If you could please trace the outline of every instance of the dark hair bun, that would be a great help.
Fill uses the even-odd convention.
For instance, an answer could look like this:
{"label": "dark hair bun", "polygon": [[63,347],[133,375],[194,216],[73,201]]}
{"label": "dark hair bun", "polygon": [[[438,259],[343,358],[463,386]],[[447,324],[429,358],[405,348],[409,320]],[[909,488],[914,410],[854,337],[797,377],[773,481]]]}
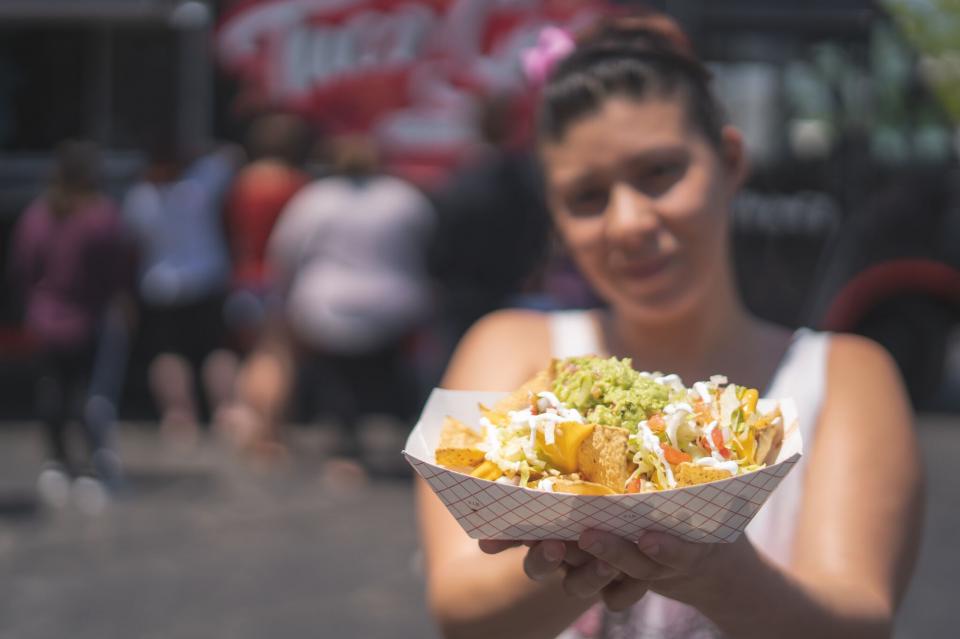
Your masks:
{"label": "dark hair bun", "polygon": [[698,61],[689,39],[676,22],[666,14],[650,11],[644,11],[628,15],[602,18],[578,36],[577,41],[578,46],[588,46],[608,41],[638,44],[645,43],[651,49]]}
{"label": "dark hair bun", "polygon": [[560,62],[550,75],[544,89],[539,128],[542,137],[558,140],[574,120],[597,110],[606,99],[615,95],[643,99],[653,94],[681,96],[686,102],[692,121],[712,143],[718,144],[723,120],[721,110],[710,89],[710,73],[696,55],[690,41],[676,22],[667,15],[650,11],[604,17],[577,36],[575,50]]}

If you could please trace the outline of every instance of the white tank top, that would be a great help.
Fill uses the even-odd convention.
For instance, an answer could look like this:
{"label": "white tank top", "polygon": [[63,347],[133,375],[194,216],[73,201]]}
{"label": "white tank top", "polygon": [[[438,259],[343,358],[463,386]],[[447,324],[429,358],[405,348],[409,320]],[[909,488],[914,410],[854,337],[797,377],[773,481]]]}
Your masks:
{"label": "white tank top", "polygon": [[[557,639],[588,639],[614,637],[630,639],[712,639],[722,636],[712,623],[692,607],[649,592],[635,606],[625,613],[608,613],[601,605],[594,608]],[[794,398],[797,407],[804,449],[811,451],[824,394],[829,346],[829,334],[801,328],[793,334],[789,347],[762,396],[776,398]],[[809,455],[805,455],[791,473],[787,475],[747,527],[746,532],[753,545],[781,566],[789,566]],[[563,311],[549,314],[552,354],[558,358],[607,352],[590,311]]]}

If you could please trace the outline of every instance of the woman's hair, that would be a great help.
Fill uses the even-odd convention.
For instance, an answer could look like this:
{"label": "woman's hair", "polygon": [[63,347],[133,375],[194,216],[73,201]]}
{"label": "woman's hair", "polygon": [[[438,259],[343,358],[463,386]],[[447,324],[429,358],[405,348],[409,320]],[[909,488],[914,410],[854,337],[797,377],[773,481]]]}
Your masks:
{"label": "woman's hair", "polygon": [[724,120],[722,110],[711,89],[709,72],[696,56],[686,36],[672,18],[651,11],[628,16],[605,18],[577,38],[576,48],[551,71],[543,90],[539,118],[539,135],[542,140],[559,141],[573,122],[600,109],[607,99],[619,96],[638,99],[679,95],[684,99],[691,122],[713,146],[719,147]]}
{"label": "woman's hair", "polygon": [[51,210],[59,218],[71,213],[80,199],[98,191],[101,177],[101,163],[99,151],[96,145],[91,142],[75,140],[66,140],[57,147],[55,164],[51,181],[46,197]]}

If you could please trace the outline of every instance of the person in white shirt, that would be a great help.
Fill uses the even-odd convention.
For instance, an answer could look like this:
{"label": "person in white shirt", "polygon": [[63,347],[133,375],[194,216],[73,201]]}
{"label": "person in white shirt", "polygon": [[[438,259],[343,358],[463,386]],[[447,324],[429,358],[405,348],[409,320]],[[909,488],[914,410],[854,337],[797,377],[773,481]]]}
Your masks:
{"label": "person in white shirt", "polygon": [[250,358],[240,379],[240,393],[259,425],[247,428],[239,437],[260,441],[275,439],[299,368],[311,385],[298,395],[313,402],[300,411],[310,420],[319,410],[339,419],[347,452],[355,452],[355,427],[362,414],[379,413],[402,419],[411,417],[417,402],[417,388],[412,385],[406,345],[411,334],[432,312],[431,286],[425,269],[426,251],[435,216],[429,201],[419,190],[398,178],[380,173],[374,144],[362,136],[339,139],[335,146],[335,174],[306,185],[288,204],[275,225],[268,247],[268,258],[278,289],[278,317],[268,339]]}

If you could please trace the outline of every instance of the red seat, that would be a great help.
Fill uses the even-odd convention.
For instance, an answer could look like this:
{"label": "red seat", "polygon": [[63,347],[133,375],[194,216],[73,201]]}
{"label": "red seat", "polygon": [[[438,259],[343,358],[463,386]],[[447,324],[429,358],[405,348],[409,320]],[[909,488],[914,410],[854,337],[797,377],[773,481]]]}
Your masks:
{"label": "red seat", "polygon": [[820,328],[836,331],[851,330],[871,308],[883,300],[905,293],[923,293],[952,305],[960,305],[960,271],[940,262],[919,258],[905,258],[878,263],[864,270],[851,279],[834,299]]}
{"label": "red seat", "polygon": [[0,357],[9,358],[26,358],[32,356],[37,351],[37,344],[35,340],[27,331],[20,327],[16,326],[0,326]]}

